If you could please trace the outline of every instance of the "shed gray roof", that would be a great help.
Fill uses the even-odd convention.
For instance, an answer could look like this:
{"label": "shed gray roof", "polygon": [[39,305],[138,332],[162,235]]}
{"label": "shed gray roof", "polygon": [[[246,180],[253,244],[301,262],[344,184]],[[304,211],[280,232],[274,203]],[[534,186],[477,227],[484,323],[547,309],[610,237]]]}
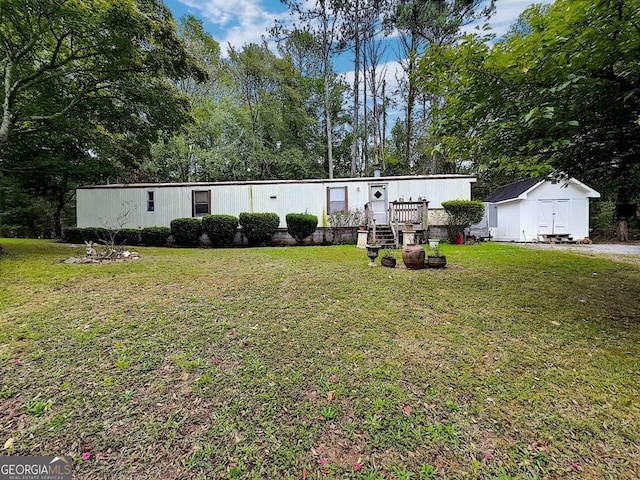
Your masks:
{"label": "shed gray roof", "polygon": [[530,178],[499,187],[484,201],[494,203],[517,198],[522,194],[541,181],[539,179]]}

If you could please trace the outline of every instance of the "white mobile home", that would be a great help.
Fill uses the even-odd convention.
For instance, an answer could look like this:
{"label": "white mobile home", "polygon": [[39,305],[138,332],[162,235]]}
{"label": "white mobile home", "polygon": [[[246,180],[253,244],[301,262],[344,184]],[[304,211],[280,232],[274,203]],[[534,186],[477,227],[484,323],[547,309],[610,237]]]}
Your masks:
{"label": "white mobile home", "polygon": [[[429,210],[441,209],[441,202],[453,199],[471,199],[471,186],[475,181],[475,177],[467,175],[430,175],[424,176],[380,177],[357,178],[200,183],[125,184],[88,186],[77,189],[77,227],[117,226],[124,228],[140,228],[154,226],[168,226],[174,218],[203,216],[207,214],[228,214],[237,216],[242,212],[273,212],[279,215],[281,229],[286,227],[286,214],[307,212],[319,217],[319,227],[328,227],[327,216],[335,210],[362,209],[366,206],[378,225],[390,224],[390,205],[394,202],[427,201]],[[118,225],[118,220],[125,212],[129,212],[123,225]]]}
{"label": "white mobile home", "polygon": [[487,209],[486,220],[493,240],[523,242],[546,240],[552,237],[580,240],[589,236],[589,198],[599,198],[601,194],[573,178],[560,179],[554,178],[540,179],[528,179],[500,187],[486,199]]}

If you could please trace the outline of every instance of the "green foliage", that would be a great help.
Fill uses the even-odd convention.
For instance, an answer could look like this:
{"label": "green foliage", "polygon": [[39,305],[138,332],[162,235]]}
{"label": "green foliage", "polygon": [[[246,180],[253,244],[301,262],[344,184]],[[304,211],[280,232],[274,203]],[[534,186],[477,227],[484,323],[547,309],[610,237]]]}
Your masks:
{"label": "green foliage", "polygon": [[167,240],[171,233],[171,229],[167,227],[145,227],[140,232],[140,240],[142,245],[148,246],[152,246],[163,247],[167,245]]}
{"label": "green foliage", "polygon": [[115,245],[127,244],[128,245],[139,245],[141,242],[141,230],[137,229],[126,229],[112,230],[100,227],[88,227],[84,228],[70,227],[66,227],[63,231],[62,241],[69,243],[82,243],[85,241],[92,241],[95,243],[103,243],[113,237]]}
{"label": "green foliage", "polygon": [[262,245],[270,243],[272,238],[278,227],[280,221],[279,216],[275,213],[250,213],[244,212],[239,215],[239,222],[242,227],[244,235],[246,236],[250,245]]}
{"label": "green foliage", "polygon": [[186,218],[178,218],[171,221],[170,226],[171,233],[177,245],[186,246],[195,246],[199,245],[199,237],[203,232],[201,219],[188,217]]}
{"label": "green foliage", "polygon": [[640,15],[637,0],[606,0],[597,2],[558,0],[544,7],[534,5],[525,11],[506,39],[492,46],[491,38],[469,35],[455,45],[429,50],[421,67],[421,82],[428,86],[434,71],[438,73],[445,101],[441,117],[433,126],[432,133],[448,140],[442,144],[448,158],[473,158],[481,181],[494,187],[515,180],[561,170],[593,186],[607,197],[626,204],[640,194],[640,157],[636,154],[640,148],[640,38],[637,25]]}
{"label": "green foliage", "polygon": [[235,216],[227,215],[207,215],[202,218],[202,229],[208,236],[214,247],[228,247],[233,246],[238,224],[238,220]]}
{"label": "green foliage", "polygon": [[303,244],[305,239],[310,236],[316,231],[318,224],[318,218],[314,215],[303,213],[290,213],[286,215],[287,229],[289,234],[294,237],[299,245]]}
{"label": "green foliage", "polygon": [[[362,210],[358,209],[351,209],[349,210],[342,210],[331,213],[328,217],[328,221],[331,230],[334,243],[342,243],[344,240],[344,235],[347,229],[355,227],[359,225],[363,222],[364,218]],[[351,240],[355,241],[355,230]]]}
{"label": "green foliage", "polygon": [[115,233],[114,240],[116,245],[140,245],[141,241],[141,230],[133,228],[124,228],[119,230]]}
{"label": "green foliage", "polygon": [[63,231],[62,241],[69,243],[83,243],[84,239],[82,231],[83,229],[76,227],[66,227]]}
{"label": "green foliage", "polygon": [[590,226],[593,230],[592,236],[596,238],[600,238],[609,240],[615,236],[616,229],[615,218],[616,206],[614,202],[606,201],[594,201],[590,203]]}
{"label": "green foliage", "polygon": [[483,203],[479,201],[457,200],[442,202],[442,206],[447,214],[447,227],[450,239],[452,239],[459,234],[463,234],[465,229],[472,225],[481,221],[484,215],[485,207]]}

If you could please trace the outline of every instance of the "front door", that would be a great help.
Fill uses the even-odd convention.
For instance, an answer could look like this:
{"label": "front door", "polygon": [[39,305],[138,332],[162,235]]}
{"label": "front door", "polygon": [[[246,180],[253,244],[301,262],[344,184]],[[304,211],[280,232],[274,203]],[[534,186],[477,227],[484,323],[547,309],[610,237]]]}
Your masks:
{"label": "front door", "polygon": [[387,184],[369,184],[369,202],[372,214],[377,225],[388,225],[388,213],[387,190]]}

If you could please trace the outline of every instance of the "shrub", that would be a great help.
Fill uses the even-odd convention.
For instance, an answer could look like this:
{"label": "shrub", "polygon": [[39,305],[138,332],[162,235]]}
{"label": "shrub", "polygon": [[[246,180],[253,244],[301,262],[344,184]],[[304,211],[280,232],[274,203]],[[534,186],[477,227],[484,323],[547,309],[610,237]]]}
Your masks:
{"label": "shrub", "polygon": [[441,203],[448,216],[447,229],[451,241],[459,234],[464,234],[464,230],[472,225],[481,221],[484,215],[485,207],[483,203],[479,201],[459,200],[452,200]]}
{"label": "shrub", "polygon": [[616,224],[615,213],[616,207],[614,203],[609,201],[592,201],[590,204],[590,225],[593,229],[592,236],[596,238],[605,239],[610,239],[616,236]]}
{"label": "shrub", "polygon": [[148,227],[142,229],[140,233],[140,239],[142,244],[146,246],[153,246],[162,247],[167,245],[167,239],[171,234],[171,229],[167,227]]}
{"label": "shrub", "polygon": [[175,240],[176,244],[186,246],[195,246],[199,245],[199,238],[202,233],[202,221],[198,218],[178,218],[171,221],[171,233]]}
{"label": "shrub", "polygon": [[227,246],[233,246],[236,232],[238,225],[238,220],[236,217],[229,215],[208,215],[202,218],[202,229],[208,235],[212,245],[216,247]]}
{"label": "shrub", "polygon": [[318,218],[314,215],[303,213],[290,213],[286,215],[287,230],[289,234],[294,237],[299,245],[303,244],[305,239],[315,232],[318,224]]}
{"label": "shrub", "polygon": [[247,238],[250,245],[259,245],[266,244],[270,242],[279,225],[279,216],[275,213],[248,213],[244,212],[239,215],[239,222],[243,229],[244,234]]}
{"label": "shrub", "polygon": [[347,230],[351,228],[351,242],[355,244],[355,240],[356,231],[353,227],[360,225],[364,220],[364,216],[362,210],[358,209],[352,209],[350,210],[343,210],[335,211],[328,216],[328,220],[332,234],[334,244],[335,243],[342,243],[344,240],[344,235]]}
{"label": "shrub", "polygon": [[62,240],[68,243],[83,243],[82,229],[77,227],[67,227],[63,229]]}
{"label": "shrub", "polygon": [[140,239],[141,230],[133,228],[119,229],[115,235],[114,240],[116,245],[124,245],[122,244],[131,245],[140,245],[141,240]]}

